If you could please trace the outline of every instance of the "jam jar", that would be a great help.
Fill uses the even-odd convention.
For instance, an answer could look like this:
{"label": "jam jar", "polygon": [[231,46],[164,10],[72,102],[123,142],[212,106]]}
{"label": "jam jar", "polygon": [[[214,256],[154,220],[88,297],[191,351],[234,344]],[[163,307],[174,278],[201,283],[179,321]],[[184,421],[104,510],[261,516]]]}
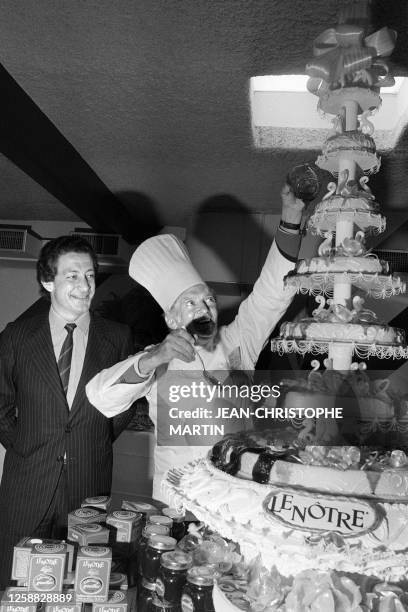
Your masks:
{"label": "jam jar", "polygon": [[158,576],[160,567],[160,560],[163,553],[174,549],[177,543],[175,539],[168,536],[160,535],[152,535],[148,540],[143,554],[141,560],[142,577],[151,582],[155,582]]}
{"label": "jam jar", "polygon": [[192,566],[192,556],[177,550],[163,553],[160,560],[160,565],[159,574],[156,583],[156,592],[160,599],[163,599],[171,603],[180,603],[183,587],[186,581],[187,570]]}
{"label": "jam jar", "polygon": [[183,589],[181,601],[181,606],[182,612],[214,612],[212,594],[215,577],[218,575],[212,566],[208,565],[191,567],[187,572],[186,584]]}
{"label": "jam jar", "polygon": [[150,601],[148,608],[148,612],[181,612],[180,605],[178,604],[173,604],[164,600],[160,600],[156,593]]}
{"label": "jam jar", "polygon": [[141,577],[142,574],[141,563],[148,540],[152,535],[169,535],[169,530],[167,527],[159,525],[146,525],[142,531],[142,536],[140,540],[137,553],[138,563],[138,572]]}
{"label": "jam jar", "polygon": [[168,508],[163,509],[162,514],[172,519],[173,523],[171,531],[171,536],[175,538],[179,542],[184,536],[186,532],[185,514],[181,514],[177,512],[174,508]]}
{"label": "jam jar", "polygon": [[170,517],[162,515],[149,515],[147,524],[162,525],[168,527],[170,532],[173,525],[173,521]]}
{"label": "jam jar", "polygon": [[152,583],[142,578],[140,586],[137,597],[137,612],[147,612],[148,610],[150,601],[152,600],[155,594],[156,586],[154,582]]}

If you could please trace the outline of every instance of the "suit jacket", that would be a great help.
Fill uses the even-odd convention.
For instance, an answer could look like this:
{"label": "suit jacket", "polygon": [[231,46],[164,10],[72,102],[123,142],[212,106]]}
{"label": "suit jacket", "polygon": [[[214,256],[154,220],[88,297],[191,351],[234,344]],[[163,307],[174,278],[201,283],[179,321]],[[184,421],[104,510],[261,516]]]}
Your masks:
{"label": "suit jacket", "polygon": [[47,310],[30,318],[18,320],[8,325],[0,336],[0,442],[7,448],[0,491],[0,531],[28,536],[41,520],[50,502],[58,480],[65,454],[69,493],[69,505],[71,509],[77,508],[86,496],[110,494],[112,467],[112,441],[133,417],[133,408],[126,414],[124,419],[115,423],[113,419],[106,418],[88,402],[85,392],[85,384],[102,369],[109,367],[133,353],[131,333],[127,326],[91,314],[88,340],[82,373],[71,409],[69,410],[60,380],[53,348]]}

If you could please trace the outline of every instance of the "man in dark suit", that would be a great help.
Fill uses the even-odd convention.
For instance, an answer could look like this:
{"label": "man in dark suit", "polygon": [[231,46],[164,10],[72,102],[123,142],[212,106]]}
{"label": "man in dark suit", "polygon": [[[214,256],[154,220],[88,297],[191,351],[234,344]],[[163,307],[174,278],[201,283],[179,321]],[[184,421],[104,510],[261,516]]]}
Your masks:
{"label": "man in dark suit", "polygon": [[88,310],[95,292],[96,256],[88,242],[79,237],[63,236],[48,242],[43,248],[37,263],[37,277],[42,289],[50,296],[51,306],[44,312],[10,323],[0,336],[0,442],[7,448],[0,490],[0,588],[4,588],[10,577],[13,546],[24,536],[60,538],[66,535],[67,513],[78,507],[85,497],[110,494],[112,467],[112,441],[126,426],[133,415],[132,407],[121,420],[106,418],[88,402],[84,386],[96,373],[133,353],[131,334],[129,327],[99,317]]}

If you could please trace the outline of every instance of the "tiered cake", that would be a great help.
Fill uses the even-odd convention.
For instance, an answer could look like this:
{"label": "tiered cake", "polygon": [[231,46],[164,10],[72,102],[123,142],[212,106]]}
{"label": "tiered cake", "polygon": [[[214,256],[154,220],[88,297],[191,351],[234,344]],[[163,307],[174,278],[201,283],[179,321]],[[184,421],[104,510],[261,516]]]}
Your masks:
{"label": "tiered cake", "polygon": [[[245,558],[250,559],[260,553],[264,564],[270,569],[276,567],[281,576],[292,577],[305,570],[350,572],[380,580],[398,582],[408,579],[408,459],[402,446],[383,451],[345,442],[334,434],[331,446],[320,446],[315,422],[309,430],[310,436],[299,442],[292,438],[282,441],[247,434],[228,438],[215,446],[209,457],[180,471],[170,471],[164,485],[173,506],[186,507],[222,535],[239,543]],[[272,349],[281,353],[295,352],[329,356],[323,361],[328,373],[335,372],[346,382],[351,372],[364,373],[365,363],[352,363],[353,357],[408,358],[404,331],[380,322],[374,312],[365,308],[363,298],[354,294],[357,289],[373,297],[390,297],[405,291],[405,286],[398,275],[389,273],[388,264],[365,249],[365,235],[385,231],[385,220],[368,185],[368,176],[380,169],[380,159],[372,136],[373,128],[367,117],[380,106],[379,87],[393,84],[384,57],[392,53],[396,33],[385,28],[368,36],[361,25],[355,25],[344,15],[341,24],[325,32],[316,40],[314,61],[307,65],[309,91],[319,96],[319,110],[335,116],[333,131],[327,139],[316,164],[336,177],[308,220],[307,229],[324,237],[317,256],[300,262],[284,282],[299,292],[317,295],[318,306],[309,318],[283,323],[279,337],[272,342]],[[380,381],[377,386],[368,384],[363,402],[357,402],[367,418],[393,419],[392,398],[385,393],[386,381]],[[285,397],[292,406],[297,395],[304,400],[307,392],[313,396],[313,387],[300,389],[294,384]]]}

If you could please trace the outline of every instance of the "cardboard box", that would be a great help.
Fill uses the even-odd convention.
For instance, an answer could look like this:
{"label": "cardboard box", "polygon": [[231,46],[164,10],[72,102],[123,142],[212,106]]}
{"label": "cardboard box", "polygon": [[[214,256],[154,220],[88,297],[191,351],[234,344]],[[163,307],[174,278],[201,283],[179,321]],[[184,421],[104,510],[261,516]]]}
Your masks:
{"label": "cardboard box", "polygon": [[75,578],[75,589],[77,601],[91,603],[102,603],[107,600],[108,594],[112,560],[112,553],[110,547],[93,545],[89,546],[80,547],[77,556]]}
{"label": "cardboard box", "polygon": [[108,597],[108,601],[104,603],[94,603],[92,606],[92,612],[127,612],[128,607],[128,603],[127,594],[122,591],[109,591]]}
{"label": "cardboard box", "polygon": [[107,496],[96,496],[94,497],[88,497],[81,503],[81,507],[87,507],[98,508],[107,512],[110,508],[112,501],[111,497]]}
{"label": "cardboard box", "polygon": [[106,518],[106,512],[97,508],[82,507],[73,511],[68,514],[68,527],[80,524],[94,523],[98,523],[105,522]]}
{"label": "cardboard box", "polygon": [[106,524],[110,525],[116,529],[116,542],[133,542],[139,539],[141,531],[141,523],[142,515],[138,513],[126,510],[119,510],[107,515]]}
{"label": "cardboard box", "polygon": [[62,592],[63,580],[66,568],[66,564],[68,553],[67,543],[60,543],[48,543],[34,544],[31,549],[29,564],[28,583],[28,592]]}
{"label": "cardboard box", "polygon": [[[60,540],[45,539],[25,537],[18,542],[14,547],[12,567],[11,579],[18,581],[18,584],[27,586],[30,554],[33,544],[59,544]],[[74,547],[67,543],[67,552],[68,556],[67,563],[67,571],[72,571],[74,552]]]}
{"label": "cardboard box", "polygon": [[149,515],[161,514],[158,508],[148,503],[141,501],[133,501],[123,500],[121,506],[122,510],[128,510],[140,513],[148,518]]}
{"label": "cardboard box", "polygon": [[68,526],[68,538],[70,541],[75,542],[80,546],[85,546],[93,543],[98,544],[107,544],[109,541],[109,529],[108,529],[99,523],[88,523],[86,524],[80,524]]}
{"label": "cardboard box", "polygon": [[127,577],[124,573],[118,572],[111,572],[109,582],[109,590],[128,590],[128,581]]}
{"label": "cardboard box", "polygon": [[2,596],[0,604],[0,612],[36,612],[38,603],[28,601],[29,598],[27,588],[15,587],[7,587]]}
{"label": "cardboard box", "polygon": [[26,537],[18,542],[14,547],[12,564],[11,579],[19,581],[27,581],[28,575],[29,559],[33,543],[41,543],[42,539]]}
{"label": "cardboard box", "polygon": [[[44,608],[44,612],[82,612],[83,604],[76,601],[76,595],[74,589],[68,589],[64,587],[63,591],[60,595],[61,599],[60,602],[46,603]],[[71,596],[69,600],[67,596]]]}

